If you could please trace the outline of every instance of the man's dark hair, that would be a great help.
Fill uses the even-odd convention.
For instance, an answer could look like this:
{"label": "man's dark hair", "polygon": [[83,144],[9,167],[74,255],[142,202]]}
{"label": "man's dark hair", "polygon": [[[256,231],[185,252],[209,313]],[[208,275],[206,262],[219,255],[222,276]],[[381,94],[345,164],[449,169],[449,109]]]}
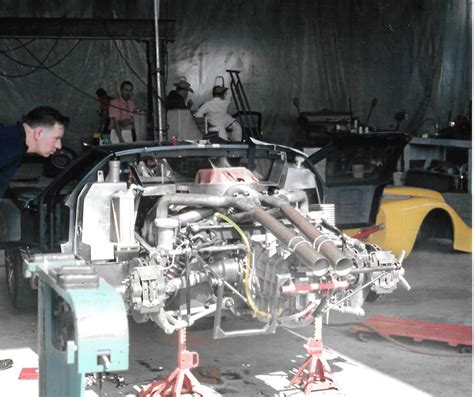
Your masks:
{"label": "man's dark hair", "polygon": [[107,95],[107,93],[104,88],[99,88],[98,90],[97,88],[96,95],[99,97],[103,97]]}
{"label": "man's dark hair", "polygon": [[57,123],[67,127],[69,123],[69,118],[61,114],[59,110],[48,106],[39,106],[30,111],[27,115],[22,117],[22,122],[28,124],[30,127],[35,128],[41,126],[53,127]]}
{"label": "man's dark hair", "polygon": [[123,81],[120,86],[120,89],[123,89],[125,85],[129,85],[133,88],[134,87],[132,83],[129,81]]}

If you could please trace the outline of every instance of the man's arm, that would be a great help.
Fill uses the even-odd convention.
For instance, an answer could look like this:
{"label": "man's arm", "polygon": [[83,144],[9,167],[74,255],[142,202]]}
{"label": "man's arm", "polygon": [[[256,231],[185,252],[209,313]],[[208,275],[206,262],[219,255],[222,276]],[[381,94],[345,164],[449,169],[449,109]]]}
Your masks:
{"label": "man's arm", "polygon": [[208,109],[207,102],[205,103],[199,107],[199,108],[194,114],[195,117],[204,117],[204,116],[208,111]]}

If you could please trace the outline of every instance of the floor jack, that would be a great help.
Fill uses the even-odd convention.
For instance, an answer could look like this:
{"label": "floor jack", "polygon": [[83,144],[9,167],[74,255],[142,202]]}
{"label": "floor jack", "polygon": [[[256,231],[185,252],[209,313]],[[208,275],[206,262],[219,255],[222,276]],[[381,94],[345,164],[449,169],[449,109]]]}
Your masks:
{"label": "floor jack", "polygon": [[412,338],[415,342],[420,342],[424,340],[429,340],[439,342],[445,342],[450,346],[459,346],[462,353],[472,351],[472,327],[450,324],[429,322],[405,319],[383,316],[373,316],[359,325],[352,325],[352,332],[357,333],[359,339],[364,342],[368,342],[368,333],[377,333],[383,336],[392,336]]}
{"label": "floor jack", "polygon": [[309,394],[313,391],[320,391],[332,389],[339,389],[332,379],[332,373],[328,363],[323,357],[322,330],[322,320],[321,316],[317,316],[314,321],[314,333],[312,338],[309,338],[307,342],[304,346],[309,355],[305,361],[300,367],[291,381],[291,384],[301,388],[305,394]]}
{"label": "floor jack", "polygon": [[204,397],[204,393],[199,390],[201,386],[199,382],[190,370],[199,366],[199,356],[197,352],[191,352],[187,350],[187,334],[186,327],[183,327],[178,330],[178,366],[165,380],[158,380],[153,382],[140,392],[140,397],[181,397],[182,393],[200,396]]}

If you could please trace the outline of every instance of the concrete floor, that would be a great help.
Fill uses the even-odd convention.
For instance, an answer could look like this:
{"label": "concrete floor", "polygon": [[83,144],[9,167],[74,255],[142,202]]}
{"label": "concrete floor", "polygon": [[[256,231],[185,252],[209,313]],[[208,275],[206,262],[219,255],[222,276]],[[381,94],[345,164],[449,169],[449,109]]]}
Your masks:
{"label": "concrete floor", "polygon": [[[373,304],[365,304],[366,315],[363,319],[341,314],[331,314],[330,325],[323,327],[323,342],[328,349],[327,358],[341,391],[313,392],[313,396],[344,395],[349,397],[362,396],[472,396],[472,355],[459,353],[459,349],[437,342],[417,342],[407,339],[397,339],[408,345],[407,349],[374,335],[365,343],[358,340],[347,323],[362,321],[373,315],[383,315],[423,321],[439,322],[470,326],[472,322],[472,255],[453,252],[449,242],[444,240],[430,240],[419,245],[405,262],[406,276],[412,287],[411,291],[400,289]],[[199,351],[201,368],[218,368],[222,383],[211,386],[223,396],[294,396],[302,394],[288,387],[288,375],[304,361],[303,337],[311,336],[311,327],[292,330],[279,329],[275,335],[235,338],[215,341],[211,339],[211,322],[205,319],[188,336],[190,350]],[[6,391],[22,396],[36,396],[37,381],[17,381],[21,367],[36,367],[36,313],[15,313],[9,307],[6,290],[3,286],[0,290],[0,358],[12,357],[16,363],[12,369],[0,372],[0,395],[10,395]],[[130,321],[130,370],[122,373],[128,386],[119,389],[106,382],[102,389],[101,396],[124,396],[133,391],[132,385],[146,383],[171,372],[176,365],[176,336],[168,336],[151,324],[138,325]],[[470,197],[465,193],[446,198],[464,218],[470,221]],[[5,286],[3,262],[0,257],[0,285]],[[420,349],[429,354],[414,353],[412,349]]]}

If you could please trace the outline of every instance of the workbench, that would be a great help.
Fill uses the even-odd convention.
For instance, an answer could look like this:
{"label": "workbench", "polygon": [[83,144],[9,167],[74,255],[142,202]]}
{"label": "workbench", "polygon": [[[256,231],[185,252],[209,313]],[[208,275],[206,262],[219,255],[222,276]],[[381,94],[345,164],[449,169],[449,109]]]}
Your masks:
{"label": "workbench", "polygon": [[460,148],[468,151],[468,192],[471,193],[472,181],[472,141],[468,140],[448,139],[413,137],[404,150],[404,169],[407,170],[410,168],[410,160],[425,160],[423,168],[428,168],[432,160],[440,160],[445,161],[447,149],[452,148]]}

